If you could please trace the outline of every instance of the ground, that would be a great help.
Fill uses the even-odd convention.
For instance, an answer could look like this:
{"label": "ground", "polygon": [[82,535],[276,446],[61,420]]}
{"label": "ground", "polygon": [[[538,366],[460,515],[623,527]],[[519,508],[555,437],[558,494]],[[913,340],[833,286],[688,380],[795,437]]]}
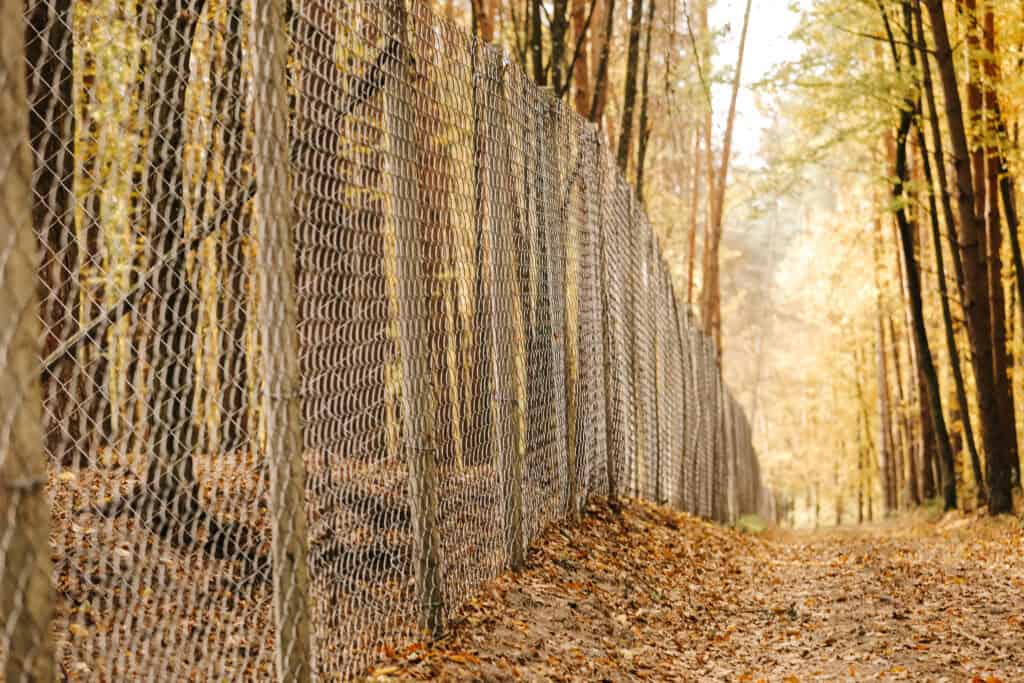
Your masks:
{"label": "ground", "polygon": [[582,680],[758,681],[881,680],[1000,682],[1024,681],[1024,529],[1019,519],[949,516],[928,521],[922,514],[878,525],[819,532],[768,532],[754,536],[641,503],[626,502],[618,515],[602,504],[591,505],[580,525],[551,528],[532,551],[526,570],[490,581],[458,614],[448,636],[432,645],[418,644],[390,656],[371,672],[371,680]]}

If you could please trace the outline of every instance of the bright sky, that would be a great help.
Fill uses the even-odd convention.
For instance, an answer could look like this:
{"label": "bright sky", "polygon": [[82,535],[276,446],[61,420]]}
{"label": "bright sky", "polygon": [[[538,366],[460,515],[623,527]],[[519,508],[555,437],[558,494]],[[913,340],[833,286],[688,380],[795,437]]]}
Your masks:
{"label": "bright sky", "polygon": [[[796,26],[799,16],[790,8],[791,0],[753,0],[742,77],[742,85],[737,104],[737,117],[734,130],[733,158],[743,164],[755,164],[762,129],[769,122],[758,110],[755,97],[749,86],[762,78],[780,63],[797,58],[800,50],[798,45],[789,40],[789,36]],[[728,24],[732,29],[722,39],[715,65],[716,71],[735,62],[746,0],[717,0],[710,13],[712,28],[717,30]],[[729,83],[713,88],[716,133],[719,141],[723,135],[731,91]]]}

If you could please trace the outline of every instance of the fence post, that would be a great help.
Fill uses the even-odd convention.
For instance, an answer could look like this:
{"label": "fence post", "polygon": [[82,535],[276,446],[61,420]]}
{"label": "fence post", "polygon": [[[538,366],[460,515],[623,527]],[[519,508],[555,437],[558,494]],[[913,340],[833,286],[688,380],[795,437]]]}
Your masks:
{"label": "fence post", "polygon": [[399,343],[402,379],[403,439],[409,471],[409,488],[415,540],[415,575],[420,629],[433,637],[440,635],[442,624],[442,603],[439,560],[440,543],[437,522],[436,440],[428,349],[429,336],[425,318],[419,310],[423,305],[425,279],[418,230],[419,207],[416,171],[419,144],[413,103],[418,94],[413,88],[412,57],[408,53],[408,13],[405,0],[387,0],[388,34],[393,38],[388,48],[390,68],[386,86],[386,110],[391,176],[399,321]]}
{"label": "fence post", "polygon": [[[573,172],[567,177],[563,195],[563,160],[561,155],[563,128],[561,101],[550,100],[546,111],[550,119],[549,140],[546,146],[549,162],[550,184],[554,187],[553,200],[549,198],[549,210],[553,204],[556,211],[554,219],[548,222],[548,235],[556,224],[559,228],[561,239],[553,248],[549,245],[548,262],[553,265],[562,264],[561,278],[556,278],[553,267],[549,281],[552,295],[556,287],[561,287],[563,295],[561,299],[562,326],[560,331],[553,323],[553,332],[562,332],[565,429],[567,496],[566,505],[570,518],[577,518],[581,510],[578,413],[579,341],[579,236],[571,234],[567,213],[569,201],[575,180]],[[553,316],[555,297],[550,296]],[[575,318],[569,314],[575,303]]]}
{"label": "fence post", "polygon": [[254,173],[256,182],[254,234],[259,247],[258,286],[264,381],[264,404],[269,465],[277,671],[280,681],[305,681],[311,678],[311,633],[305,502],[305,478],[299,390],[298,340],[293,235],[294,220],[291,205],[289,170],[289,126],[286,64],[287,58],[284,0],[252,0],[251,42],[253,63]]}
{"label": "fence post", "polygon": [[638,319],[640,280],[640,255],[637,232],[636,215],[633,192],[629,191],[627,229],[630,251],[627,262],[631,277],[628,285],[630,294],[629,298],[630,344],[629,352],[631,363],[631,386],[634,428],[634,447],[633,468],[630,475],[633,482],[632,495],[639,496],[643,465],[641,451],[642,438],[645,433],[641,412],[640,379],[638,339]]}
{"label": "fence post", "polygon": [[658,322],[664,314],[659,305],[653,305],[652,301],[662,305],[665,293],[660,260],[658,256],[657,244],[652,231],[649,237],[648,281],[649,293],[647,300],[654,322],[652,345],[653,349],[654,370],[653,374],[655,426],[654,471],[655,482],[654,491],[655,503],[659,505],[663,504],[662,475],[662,394],[664,379],[663,357],[663,343]]}
{"label": "fence post", "polygon": [[[509,170],[512,165],[507,138],[508,124],[505,71],[509,63],[503,54],[486,45],[481,48],[484,54],[483,91],[490,94],[490,87],[496,87],[497,98],[484,108],[488,130],[482,138],[502,142],[489,149],[483,144],[480,162],[486,164],[488,221],[486,230],[489,285],[492,307],[490,324],[492,351],[493,389],[498,414],[493,421],[505,504],[504,515],[505,542],[511,568],[519,571],[525,564],[525,541],[523,529],[523,489],[525,446],[525,434],[520,433],[525,426],[525,388],[522,384],[522,376],[515,364],[516,354],[521,354],[524,362],[527,349],[519,347],[519,341],[525,338],[521,311],[516,305],[515,284],[517,275],[509,257],[510,245],[503,240],[511,233],[507,209],[502,201],[513,196]],[[500,324],[508,325],[512,330],[511,341],[499,333]],[[510,417],[504,407],[510,404],[515,407]]]}
{"label": "fence post", "polygon": [[686,473],[687,441],[687,428],[689,417],[687,413],[689,407],[687,399],[687,349],[684,339],[683,325],[679,313],[678,299],[675,295],[674,290],[671,290],[672,298],[672,306],[675,325],[675,338],[679,351],[679,385],[678,389],[679,411],[679,428],[681,437],[679,446],[680,458],[678,477],[679,486],[678,501],[679,509],[686,511]]}
{"label": "fence post", "polygon": [[596,126],[591,124],[588,128],[590,142],[594,145],[597,171],[598,214],[597,218],[598,258],[600,301],[603,348],[602,368],[603,396],[605,407],[605,441],[606,459],[605,463],[609,503],[615,506],[617,499],[617,474],[615,465],[616,449],[621,447],[621,436],[618,432],[619,427],[613,407],[614,403],[614,381],[612,376],[614,352],[614,333],[609,293],[609,248],[605,216],[605,172],[607,161],[602,155]]}
{"label": "fence post", "polygon": [[4,387],[0,401],[0,629],[7,642],[2,678],[11,681],[56,681],[54,654],[49,632],[53,606],[49,536],[49,511],[46,498],[47,465],[43,442],[41,374],[39,370],[41,334],[37,293],[37,247],[32,222],[32,161],[29,142],[24,43],[24,4],[19,0],[0,0],[0,199],[0,386]]}

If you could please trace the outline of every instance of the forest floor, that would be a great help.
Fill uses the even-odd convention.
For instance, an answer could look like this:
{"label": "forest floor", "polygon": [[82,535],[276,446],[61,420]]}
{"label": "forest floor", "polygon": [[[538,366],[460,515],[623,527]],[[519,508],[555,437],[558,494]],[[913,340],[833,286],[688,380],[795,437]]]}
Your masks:
{"label": "forest floor", "polygon": [[600,505],[591,506],[580,525],[553,528],[532,548],[526,570],[490,581],[458,613],[448,636],[431,645],[415,645],[392,655],[371,672],[371,680],[565,681],[570,680],[760,681],[885,680],[997,682],[1024,681],[1024,527],[1019,519],[951,516],[928,521],[923,514],[877,525],[818,532],[771,531],[758,535],[746,534],[642,503],[627,502],[619,516]]}

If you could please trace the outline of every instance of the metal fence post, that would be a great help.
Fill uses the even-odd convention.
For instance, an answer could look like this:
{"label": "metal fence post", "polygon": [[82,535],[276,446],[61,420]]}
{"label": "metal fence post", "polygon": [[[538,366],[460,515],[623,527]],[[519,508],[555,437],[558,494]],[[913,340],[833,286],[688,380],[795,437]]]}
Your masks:
{"label": "metal fence post", "polygon": [[24,4],[18,0],[0,0],[0,211],[0,386],[4,387],[0,401],[0,632],[6,640],[2,677],[9,681],[55,681],[54,651],[48,634],[53,608],[49,539],[49,511],[46,498],[47,466],[43,443],[41,375],[39,369],[41,335],[37,291],[37,247],[32,222],[32,163],[29,142],[24,43]]}
{"label": "metal fence post", "polygon": [[419,143],[415,122],[412,58],[408,46],[408,12],[405,0],[388,0],[387,9],[389,22],[388,33],[392,38],[388,60],[390,68],[386,88],[387,130],[392,153],[391,179],[399,314],[399,343],[402,379],[403,439],[409,472],[409,486],[415,544],[415,577],[420,629],[433,637],[439,636],[442,628],[442,603],[439,559],[440,541],[437,519],[438,500],[436,462],[437,450],[428,349],[429,337],[422,310],[426,277],[420,246],[418,184],[416,175]]}
{"label": "metal fence post", "polygon": [[[567,213],[575,179],[572,174],[566,177],[561,150],[563,139],[563,111],[559,101],[551,100],[546,111],[550,118],[549,143],[546,147],[550,173],[555,191],[553,201],[549,200],[549,206],[557,209],[553,220],[548,223],[549,234],[555,225],[559,226],[561,239],[549,251],[549,263],[557,266],[561,261],[562,271],[559,278],[552,272],[552,291],[559,286],[562,291],[562,323],[561,330],[553,326],[553,333],[562,332],[565,429],[567,493],[566,506],[571,519],[577,518],[581,509],[580,473],[578,420],[579,410],[578,381],[580,369],[579,358],[579,235],[572,235]],[[575,318],[569,314],[575,305]],[[562,196],[563,178],[567,181]]]}
{"label": "metal fence post", "polygon": [[251,40],[253,65],[254,173],[256,181],[254,235],[259,246],[258,289],[264,383],[267,458],[270,466],[270,509],[272,518],[274,606],[276,625],[276,663],[280,681],[303,681],[311,679],[311,626],[307,553],[308,540],[305,505],[305,474],[299,390],[298,336],[293,243],[294,215],[291,206],[289,167],[289,133],[284,0],[252,0]]}
{"label": "metal fence post", "polygon": [[616,414],[613,409],[615,385],[612,375],[614,354],[614,331],[609,292],[609,251],[607,223],[605,212],[605,177],[606,159],[602,156],[596,125],[588,128],[589,138],[594,146],[597,170],[598,215],[596,220],[598,244],[598,280],[603,347],[602,370],[603,396],[605,408],[605,441],[606,460],[605,464],[609,501],[615,504],[618,486],[616,464],[616,449],[621,447],[622,441]]}
{"label": "metal fence post", "polygon": [[662,466],[662,394],[664,381],[663,354],[663,341],[659,332],[658,322],[661,316],[665,315],[665,311],[651,302],[662,303],[661,298],[665,293],[660,259],[658,259],[656,242],[652,231],[649,238],[649,283],[650,291],[647,299],[655,325],[652,338],[653,352],[654,414],[655,419],[654,442],[654,503],[661,505],[663,501]]}
{"label": "metal fence post", "polygon": [[[526,349],[518,346],[519,340],[524,340],[522,313],[516,305],[515,286],[517,274],[510,255],[511,244],[505,242],[512,234],[507,208],[504,204],[513,194],[509,169],[512,165],[507,141],[508,123],[505,71],[509,63],[503,54],[484,44],[483,88],[485,93],[498,95],[485,110],[488,129],[482,136],[484,140],[501,144],[482,145],[481,162],[486,165],[488,218],[486,231],[487,247],[484,251],[489,267],[488,275],[491,300],[491,318],[490,322],[494,399],[497,403],[498,416],[493,419],[504,502],[505,542],[511,568],[519,571],[525,564],[525,539],[523,529],[523,487],[526,438],[521,432],[525,424],[525,387],[515,363],[517,354],[525,359]],[[513,329],[511,342],[499,332],[499,326],[504,324]],[[510,416],[504,408],[507,404],[515,407]]]}

